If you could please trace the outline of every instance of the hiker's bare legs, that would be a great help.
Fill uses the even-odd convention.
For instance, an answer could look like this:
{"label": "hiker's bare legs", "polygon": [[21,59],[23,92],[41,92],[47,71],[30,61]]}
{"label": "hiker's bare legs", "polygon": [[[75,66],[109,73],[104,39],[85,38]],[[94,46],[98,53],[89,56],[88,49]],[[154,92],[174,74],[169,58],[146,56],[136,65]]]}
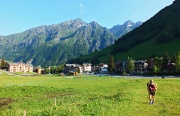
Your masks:
{"label": "hiker's bare legs", "polygon": [[155,101],[155,96],[152,96],[152,100],[154,104]]}
{"label": "hiker's bare legs", "polygon": [[149,99],[151,102],[151,96],[149,92]]}

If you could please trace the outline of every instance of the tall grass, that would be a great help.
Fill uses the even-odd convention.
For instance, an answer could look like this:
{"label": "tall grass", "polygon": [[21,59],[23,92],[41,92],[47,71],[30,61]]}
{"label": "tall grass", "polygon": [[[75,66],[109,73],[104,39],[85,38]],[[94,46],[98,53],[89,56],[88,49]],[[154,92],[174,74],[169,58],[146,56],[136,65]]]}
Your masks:
{"label": "tall grass", "polygon": [[82,75],[82,78],[74,78],[72,79],[64,77],[52,76],[24,77],[20,77],[5,75],[0,74],[0,115],[5,116],[22,116],[25,109],[27,114],[27,115],[44,116],[55,116],[53,115],[62,116],[78,116],[82,115],[87,116],[91,115],[100,116],[102,115],[107,116],[125,116],[123,115],[129,116],[134,115],[139,116],[143,115],[150,116],[148,115],[165,116],[180,115],[180,103],[179,105],[180,97],[180,79],[167,79],[154,78],[154,80],[158,85],[158,90],[156,94],[156,100],[155,104],[151,105],[148,104],[148,94],[146,88],[146,84],[149,80],[149,78],[131,78],[125,77],[119,78],[109,77],[107,76],[101,77]]}

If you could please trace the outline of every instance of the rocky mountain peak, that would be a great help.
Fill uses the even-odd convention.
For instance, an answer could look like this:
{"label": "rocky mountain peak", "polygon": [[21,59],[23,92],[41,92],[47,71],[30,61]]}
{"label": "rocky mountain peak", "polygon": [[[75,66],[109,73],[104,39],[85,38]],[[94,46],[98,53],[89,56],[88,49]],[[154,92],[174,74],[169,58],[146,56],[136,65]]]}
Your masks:
{"label": "rocky mountain peak", "polygon": [[96,21],[91,21],[93,22],[88,23],[95,28],[96,26],[96,28],[100,26]]}
{"label": "rocky mountain peak", "polygon": [[129,20],[127,21],[123,24],[123,25],[127,27],[133,26],[134,24],[135,23],[130,20]]}
{"label": "rocky mountain peak", "polygon": [[142,24],[144,22],[139,21],[137,22],[135,23],[137,24]]}
{"label": "rocky mountain peak", "polygon": [[82,21],[82,19],[80,18],[76,18],[78,19],[75,19],[61,23],[62,25],[69,26],[73,28],[78,28],[83,26],[87,24],[86,22]]}
{"label": "rocky mountain peak", "polygon": [[111,33],[112,33],[118,38],[119,38],[125,34],[131,31],[142,24],[142,22],[138,21],[140,22],[135,23],[130,20],[127,21],[122,25],[117,24],[119,25],[115,25],[110,29]]}

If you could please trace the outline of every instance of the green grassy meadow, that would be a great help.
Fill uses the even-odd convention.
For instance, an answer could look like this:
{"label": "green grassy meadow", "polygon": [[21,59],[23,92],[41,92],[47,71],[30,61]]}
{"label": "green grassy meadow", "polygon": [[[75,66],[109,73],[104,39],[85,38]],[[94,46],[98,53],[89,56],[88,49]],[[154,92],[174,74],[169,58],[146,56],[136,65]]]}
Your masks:
{"label": "green grassy meadow", "polygon": [[22,116],[25,111],[27,116],[130,116],[134,115],[139,116],[179,116],[180,114],[180,88],[180,79],[172,78],[164,78],[166,79],[158,78],[153,78],[158,85],[158,89],[156,95],[156,102],[152,105],[148,104],[148,94],[146,88],[146,84],[150,78],[130,78],[126,77],[118,78],[107,76],[100,76],[102,77],[94,76],[82,75],[81,78],[72,78],[65,76],[63,77],[51,75],[43,76],[29,76],[25,77],[21,76],[12,76],[5,73],[0,73],[0,116]]}

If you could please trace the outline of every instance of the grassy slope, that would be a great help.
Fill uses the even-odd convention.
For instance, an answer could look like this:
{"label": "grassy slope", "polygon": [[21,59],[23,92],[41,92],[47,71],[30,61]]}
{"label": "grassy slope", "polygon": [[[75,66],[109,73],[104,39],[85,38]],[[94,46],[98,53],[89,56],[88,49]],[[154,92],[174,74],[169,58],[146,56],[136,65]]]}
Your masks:
{"label": "grassy slope", "polygon": [[[96,77],[82,76],[82,78],[76,79],[69,79],[62,77],[51,76],[27,77],[13,77],[8,75],[0,74],[0,115],[4,116],[9,115],[22,115],[25,109],[27,111],[27,115],[106,115],[110,116],[121,115],[155,115],[160,116],[179,115],[180,106],[179,102],[180,98],[180,79],[160,79],[154,78],[154,80],[158,85],[158,90],[156,96],[156,103],[153,105],[149,105],[147,95],[146,84],[149,79],[143,78],[128,78]],[[58,105],[54,106],[55,102],[55,97]]]}
{"label": "grassy slope", "polygon": [[119,58],[124,60],[127,59],[128,56],[133,58],[134,59],[145,59],[149,58],[152,53],[156,54],[158,56],[163,56],[166,51],[170,54],[168,55],[172,55],[178,51],[180,51],[180,44],[179,46],[180,40],[176,40],[172,42],[168,43],[159,44],[155,44],[153,39],[151,40],[146,42],[137,46],[136,46],[129,51],[128,52],[116,54],[115,57],[118,59]]}
{"label": "grassy slope", "polygon": [[[178,51],[180,51],[180,44],[179,46],[180,40],[178,39],[177,39],[172,42],[160,44],[155,44],[154,39],[151,40],[146,42],[145,42],[136,46],[127,52],[119,53],[114,55],[115,59],[118,60],[127,60],[128,57],[132,57],[134,59],[138,60],[145,59],[149,59],[152,54],[154,54],[158,56],[163,56],[166,51],[168,52],[168,54],[172,56],[172,55]],[[91,54],[86,55],[79,59],[82,60],[89,59],[93,59],[93,58],[98,56],[100,54],[105,54],[105,56],[101,57],[99,57],[99,60],[104,63],[107,63],[108,61],[109,56],[111,49],[114,46],[110,46],[100,51],[96,52],[95,52]]]}

